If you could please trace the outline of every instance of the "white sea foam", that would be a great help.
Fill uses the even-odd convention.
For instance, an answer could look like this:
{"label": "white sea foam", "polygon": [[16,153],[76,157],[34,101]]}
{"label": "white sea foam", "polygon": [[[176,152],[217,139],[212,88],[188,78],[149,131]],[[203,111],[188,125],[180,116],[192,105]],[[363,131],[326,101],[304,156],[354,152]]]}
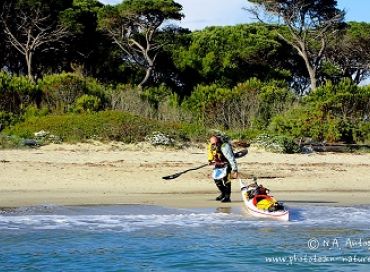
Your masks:
{"label": "white sea foam", "polygon": [[291,214],[291,221],[307,225],[317,224],[320,225],[336,225],[340,224],[342,226],[368,226],[370,222],[370,207],[368,206],[345,207],[331,206],[305,206],[304,208],[300,208],[292,209]]}
{"label": "white sea foam", "polygon": [[145,228],[153,228],[165,225],[178,226],[195,227],[206,224],[224,224],[229,215],[213,214],[152,214],[150,215],[24,215],[0,216],[0,229],[12,229],[16,228],[20,229],[24,228],[41,229],[67,229],[96,230],[105,229],[130,231]]}
{"label": "white sea foam", "polygon": [[31,207],[18,209],[11,212],[2,212],[0,215],[0,230],[23,229],[45,230],[52,229],[57,229],[90,230],[97,231],[102,230],[125,231],[132,231],[147,228],[154,228],[162,226],[185,227],[202,227],[208,225],[229,225],[244,224],[249,227],[259,227],[263,226],[276,227],[294,225],[309,226],[339,226],[349,228],[355,227],[357,228],[368,229],[370,221],[370,207],[366,206],[358,207],[305,206],[302,208],[290,207],[291,217],[291,221],[286,223],[263,220],[257,219],[245,214],[242,209],[231,213],[208,212],[171,209],[149,206],[105,206],[85,207],[41,206],[39,207]]}

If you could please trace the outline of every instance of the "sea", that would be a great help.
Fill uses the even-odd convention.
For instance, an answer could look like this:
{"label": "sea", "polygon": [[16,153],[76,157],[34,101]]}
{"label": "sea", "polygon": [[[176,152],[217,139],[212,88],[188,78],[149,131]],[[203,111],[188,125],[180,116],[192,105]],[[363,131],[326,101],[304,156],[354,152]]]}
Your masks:
{"label": "sea", "polygon": [[0,271],[199,271],[370,271],[370,206],[337,206],[303,203],[293,203],[288,206],[291,217],[289,222],[280,222],[254,218],[242,207],[229,207],[194,209],[182,209],[145,205],[64,206],[46,205],[4,210],[0,211]]}

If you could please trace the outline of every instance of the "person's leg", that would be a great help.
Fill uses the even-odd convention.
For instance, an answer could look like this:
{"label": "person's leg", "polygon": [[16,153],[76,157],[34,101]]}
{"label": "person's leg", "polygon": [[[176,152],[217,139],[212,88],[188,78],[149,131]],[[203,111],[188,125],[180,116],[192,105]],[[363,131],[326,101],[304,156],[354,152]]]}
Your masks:
{"label": "person's leg", "polygon": [[225,197],[225,193],[226,187],[223,183],[223,180],[214,180],[215,183],[217,187],[221,193],[217,198],[216,196],[216,200],[218,201],[220,201]]}
{"label": "person's leg", "polygon": [[227,175],[223,178],[222,182],[224,186],[224,198],[220,201],[224,203],[227,202],[231,202],[230,195],[231,197],[231,168],[229,164],[227,170]]}
{"label": "person's leg", "polygon": [[227,202],[231,202],[230,195],[231,197],[231,180],[229,180],[226,176],[223,181],[224,185],[224,198],[220,201],[224,203]]}

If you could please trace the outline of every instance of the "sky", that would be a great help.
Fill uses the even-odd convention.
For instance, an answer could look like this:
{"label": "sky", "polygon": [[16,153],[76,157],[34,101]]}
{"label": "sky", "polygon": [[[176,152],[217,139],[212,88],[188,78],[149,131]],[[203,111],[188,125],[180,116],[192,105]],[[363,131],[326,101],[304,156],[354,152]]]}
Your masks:
{"label": "sky", "polygon": [[[199,30],[204,28],[207,26],[217,26],[234,25],[244,23],[249,23],[253,21],[253,19],[249,13],[243,9],[248,7],[251,4],[246,0],[174,0],[183,6],[183,12],[185,16],[178,25],[185,28],[189,28],[191,30]],[[337,0],[338,4],[338,8],[346,10],[346,15],[345,20],[348,21],[366,22],[370,23],[370,0]],[[122,0],[98,0],[103,3],[112,5],[123,2]]]}

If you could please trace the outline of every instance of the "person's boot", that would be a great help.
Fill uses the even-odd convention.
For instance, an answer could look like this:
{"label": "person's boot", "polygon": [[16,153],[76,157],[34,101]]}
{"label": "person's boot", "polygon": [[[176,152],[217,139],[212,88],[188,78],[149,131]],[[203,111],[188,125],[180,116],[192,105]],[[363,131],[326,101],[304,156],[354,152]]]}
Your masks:
{"label": "person's boot", "polygon": [[225,191],[226,187],[224,186],[222,181],[217,180],[216,182],[215,180],[215,183],[221,193],[220,195],[216,197],[216,201],[221,201],[225,196]]}
{"label": "person's boot", "polygon": [[227,203],[231,202],[230,195],[225,195],[225,197],[220,201],[223,203]]}
{"label": "person's boot", "polygon": [[227,181],[226,183],[225,181],[225,191],[224,189],[225,194],[224,198],[221,201],[222,203],[226,203],[231,202],[230,196],[231,194],[231,181]]}
{"label": "person's boot", "polygon": [[222,201],[222,199],[226,196],[222,193],[214,199],[217,201]]}

